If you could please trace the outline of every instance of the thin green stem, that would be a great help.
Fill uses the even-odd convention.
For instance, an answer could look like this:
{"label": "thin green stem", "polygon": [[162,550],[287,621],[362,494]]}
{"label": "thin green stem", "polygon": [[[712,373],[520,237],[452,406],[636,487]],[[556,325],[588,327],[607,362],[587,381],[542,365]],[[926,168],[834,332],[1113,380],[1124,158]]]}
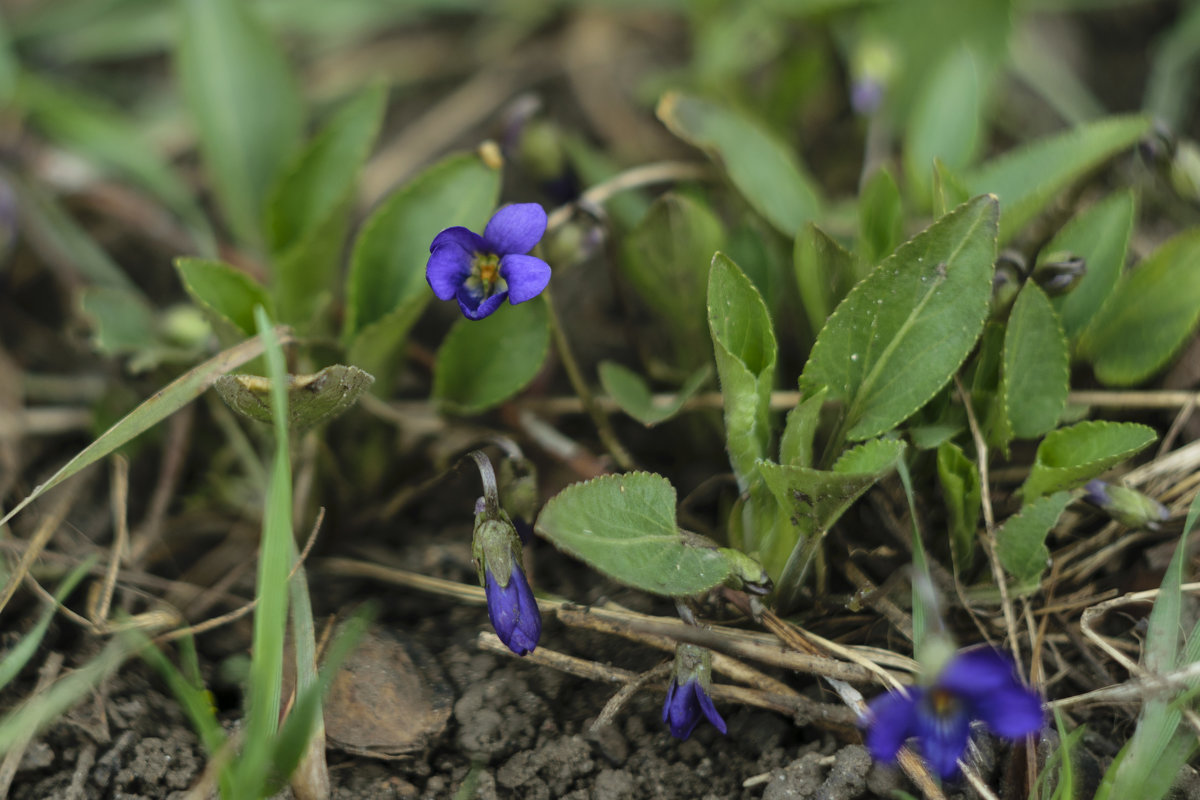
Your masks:
{"label": "thin green stem", "polygon": [[558,352],[573,388],[593,422],[602,443],[621,469],[631,470],[636,468],[633,458],[616,437],[607,414],[597,403],[585,380],[572,351],[554,305],[551,291],[548,286],[542,293],[547,310],[552,335]]}

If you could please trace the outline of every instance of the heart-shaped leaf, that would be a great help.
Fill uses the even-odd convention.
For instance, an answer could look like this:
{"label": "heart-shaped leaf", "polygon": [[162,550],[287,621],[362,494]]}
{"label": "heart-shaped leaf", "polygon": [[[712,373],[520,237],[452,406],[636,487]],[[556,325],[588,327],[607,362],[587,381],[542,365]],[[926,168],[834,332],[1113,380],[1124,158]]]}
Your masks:
{"label": "heart-shaped leaf", "polygon": [[583,561],[614,580],[643,591],[663,596],[688,596],[706,591],[722,583],[730,574],[731,566],[718,550],[685,544],[676,523],[676,491],[667,479],[654,473],[637,472],[619,475],[608,475],[567,487],[545,505],[535,524],[536,531],[562,550]]}

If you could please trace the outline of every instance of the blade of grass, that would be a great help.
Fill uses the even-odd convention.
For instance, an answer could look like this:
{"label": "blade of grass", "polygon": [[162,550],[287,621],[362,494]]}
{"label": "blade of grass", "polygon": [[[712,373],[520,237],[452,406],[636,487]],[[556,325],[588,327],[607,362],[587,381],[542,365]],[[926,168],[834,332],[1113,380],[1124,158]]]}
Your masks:
{"label": "blade of grass", "polygon": [[310,738],[321,721],[322,700],[341,666],[363,636],[373,616],[373,609],[369,606],[358,610],[346,623],[331,645],[317,680],[305,690],[297,692],[297,700],[283,727],[277,740],[273,762],[278,774],[286,775],[296,768]]}
{"label": "blade of grass", "polygon": [[55,594],[56,605],[48,606],[34,627],[11,649],[0,663],[0,688],[7,686],[20,672],[37,650],[57,610],[57,605],[62,603],[71,593],[96,562],[97,558],[93,556],[79,564],[60,584]]}
{"label": "blade of grass", "polygon": [[61,716],[87,695],[102,681],[116,671],[129,655],[129,649],[121,640],[114,640],[107,645],[96,658],[57,681],[46,692],[35,695],[0,720],[0,753],[6,752],[18,742],[40,730]]}
{"label": "blade of grass", "polygon": [[[298,566],[290,581],[292,629],[295,655],[296,691],[297,701],[289,714],[273,759],[276,770],[285,776],[296,770],[293,782],[293,793],[302,800],[309,798],[328,798],[330,790],[330,783],[325,755],[325,739],[322,703],[324,692],[318,682],[316,635],[306,574],[303,566]],[[294,753],[285,749],[285,740],[293,719],[303,712],[312,716],[310,723],[305,725],[305,736],[294,744],[306,752]],[[314,698],[303,709],[300,704],[301,699],[310,695]],[[292,559],[294,563],[298,556],[293,540]]]}
{"label": "blade of grass", "polygon": [[[29,504],[56,486],[133,439],[201,395],[216,379],[261,354],[264,341],[258,336],[231,347],[185,373],[157,392],[102,434],[91,444],[69,461],[45,482],[39,485],[15,507],[0,519],[0,527],[7,523]],[[272,331],[272,337],[291,342],[291,334],[281,328],[279,332]]]}
{"label": "blade of grass", "polygon": [[282,685],[283,652],[288,608],[288,579],[293,552],[291,467],[287,420],[286,369],[282,349],[265,311],[257,306],[255,317],[270,376],[275,440],[275,453],[269,479],[261,538],[248,703],[244,749],[237,766],[233,797],[257,800],[265,785],[278,732]]}

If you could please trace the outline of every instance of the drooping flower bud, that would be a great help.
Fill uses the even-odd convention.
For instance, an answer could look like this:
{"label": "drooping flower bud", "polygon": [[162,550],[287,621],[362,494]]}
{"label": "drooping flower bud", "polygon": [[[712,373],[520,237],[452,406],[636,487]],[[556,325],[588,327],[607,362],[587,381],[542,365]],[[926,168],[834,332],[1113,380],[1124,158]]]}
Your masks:
{"label": "drooping flower bud", "polygon": [[662,716],[663,722],[668,724],[672,735],[679,739],[687,739],[701,720],[701,714],[724,735],[727,731],[727,725],[716,709],[711,698],[711,651],[694,645],[685,643],[677,645],[672,677],[664,703]]}
{"label": "drooping flower bud", "polygon": [[484,586],[490,620],[497,635],[515,654],[523,656],[535,649],[541,635],[541,617],[535,598],[521,566],[522,549],[518,533],[509,516],[501,507],[494,473],[489,459],[479,450],[470,454],[478,465],[484,488],[484,495],[476,501],[472,552],[480,583]]}
{"label": "drooping flower bud", "polygon": [[1035,267],[1031,277],[1049,296],[1059,296],[1068,293],[1080,283],[1086,274],[1087,270],[1086,259],[1071,253],[1062,252],[1049,255]]}
{"label": "drooping flower bud", "polygon": [[1095,478],[1084,487],[1084,500],[1100,509],[1122,524],[1132,529],[1146,528],[1150,530],[1158,530],[1161,524],[1169,515],[1168,509],[1155,499],[1128,487],[1110,484]]}

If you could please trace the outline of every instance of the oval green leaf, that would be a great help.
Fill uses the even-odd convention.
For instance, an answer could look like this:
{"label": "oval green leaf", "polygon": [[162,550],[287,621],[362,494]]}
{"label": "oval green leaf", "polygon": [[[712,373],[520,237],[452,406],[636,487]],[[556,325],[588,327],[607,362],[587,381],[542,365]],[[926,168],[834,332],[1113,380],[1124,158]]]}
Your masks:
{"label": "oval green leaf", "polygon": [[1140,451],[1156,440],[1154,429],[1141,424],[1100,421],[1085,421],[1050,433],[1040,443],[1031,472],[1020,490],[1026,505],[1044,495],[1079,486]]}
{"label": "oval green leaf", "polygon": [[1045,543],[1046,537],[1071,499],[1070,492],[1061,491],[1030,503],[1018,513],[1007,519],[1001,528],[996,531],[996,554],[1005,570],[1016,579],[1018,586],[1034,584],[1049,563],[1050,555]]}
{"label": "oval green leaf", "polygon": [[200,149],[227,222],[240,240],[256,244],[262,241],[262,225],[267,193],[300,140],[304,114],[301,95],[282,50],[250,6],[240,0],[181,0],[176,67],[199,137]]}
{"label": "oval green leaf", "polygon": [[765,458],[770,437],[769,404],[776,363],[777,347],[768,310],[758,290],[734,262],[721,252],[712,258],[708,288],[708,317],[724,404],[727,446],[733,468],[743,489],[748,486],[757,460]]}
{"label": "oval green leaf", "polygon": [[665,403],[657,403],[644,379],[638,373],[613,361],[603,361],[597,366],[601,384],[608,396],[627,414],[649,428],[674,416],[680,411],[684,404],[708,379],[711,374],[711,367],[706,365],[689,376],[675,396]]}
{"label": "oval green leaf", "polygon": [[684,544],[676,523],[676,491],[667,479],[654,473],[637,472],[619,475],[609,475],[569,486],[548,502],[537,518],[535,530],[559,548],[620,583],[654,594],[674,597],[695,595],[721,584],[731,572],[730,564],[718,550]]}
{"label": "oval green leaf", "polygon": [[1086,273],[1077,286],[1068,293],[1050,300],[1058,311],[1066,335],[1074,345],[1112,293],[1118,282],[1125,261],[1136,211],[1135,197],[1132,190],[1115,193],[1076,216],[1042,249],[1044,253],[1068,252],[1083,258],[1086,263]]}
{"label": "oval green leaf", "polygon": [[1126,386],[1141,382],[1163,367],[1183,344],[1200,318],[1200,252],[1200,228],[1194,228],[1175,236],[1152,253],[1137,267],[1122,278],[1109,300],[1083,334],[1079,346],[1080,354],[1091,361],[1097,378],[1108,385]]}
{"label": "oval green leaf", "polygon": [[246,336],[254,335],[255,330],[254,307],[261,305],[271,313],[272,305],[271,300],[265,288],[251,277],[232,266],[220,261],[184,257],[176,259],[175,265],[185,288],[196,303],[236,328],[239,333]]}
{"label": "oval green leaf", "polygon": [[[314,374],[306,375],[287,375],[287,417],[289,430],[303,430],[337,417],[353,405],[374,381],[373,376],[354,366],[332,365]],[[235,374],[219,377],[213,386],[227,405],[244,416],[262,422],[271,423],[273,419],[272,388],[269,378],[254,375]]]}
{"label": "oval green leaf", "polygon": [[418,175],[388,198],[367,220],[354,245],[347,288],[346,339],[352,339],[354,334],[382,317],[417,294],[429,292],[424,275],[430,243],[439,232],[448,227],[463,226],[480,232],[497,201],[500,185],[500,171],[488,166],[475,154],[457,154],[444,159]]}
{"label": "oval green leaf", "polygon": [[951,170],[961,170],[971,161],[978,147],[983,105],[978,62],[968,47],[960,47],[945,56],[928,81],[919,88],[915,105],[908,121],[904,143],[904,170],[907,181],[922,207],[931,207],[935,158]]}
{"label": "oval green leaf", "polygon": [[849,293],[822,329],[799,382],[805,395],[827,385],[830,398],[846,402],[846,425],[849,439],[865,439],[891,429],[919,409],[950,379],[974,346],[988,313],[998,211],[994,197],[977,197],[942,218],[901,247]]}
{"label": "oval green leaf", "polygon": [[1054,429],[1065,407],[1069,390],[1069,355],[1067,342],[1055,311],[1049,299],[1036,283],[1028,280],[1021,290],[1010,314],[1005,336],[1002,389],[1006,415],[1013,436],[1020,438],[1034,438]]}
{"label": "oval green leaf", "polygon": [[805,223],[819,216],[821,203],[819,191],[793,152],[760,122],[740,112],[702,98],[678,92],[669,92],[660,99],[656,112],[658,117],[675,135],[706,152],[723,167],[733,184],[751,205],[784,235],[791,237]]}
{"label": "oval green leaf", "polygon": [[998,196],[1003,210],[999,235],[1000,241],[1005,242],[1043,209],[1063,189],[1120,152],[1134,145],[1150,128],[1149,119],[1141,116],[1125,116],[1100,120],[1063,133],[1030,143],[980,166],[965,177],[965,183],[972,194],[990,193]]}
{"label": "oval green leaf", "polygon": [[447,335],[438,353],[434,375],[433,398],[443,410],[460,414],[480,413],[515,395],[537,375],[547,355],[550,335],[547,311],[541,298],[518,306],[503,305],[489,317],[477,321],[460,319]]}

